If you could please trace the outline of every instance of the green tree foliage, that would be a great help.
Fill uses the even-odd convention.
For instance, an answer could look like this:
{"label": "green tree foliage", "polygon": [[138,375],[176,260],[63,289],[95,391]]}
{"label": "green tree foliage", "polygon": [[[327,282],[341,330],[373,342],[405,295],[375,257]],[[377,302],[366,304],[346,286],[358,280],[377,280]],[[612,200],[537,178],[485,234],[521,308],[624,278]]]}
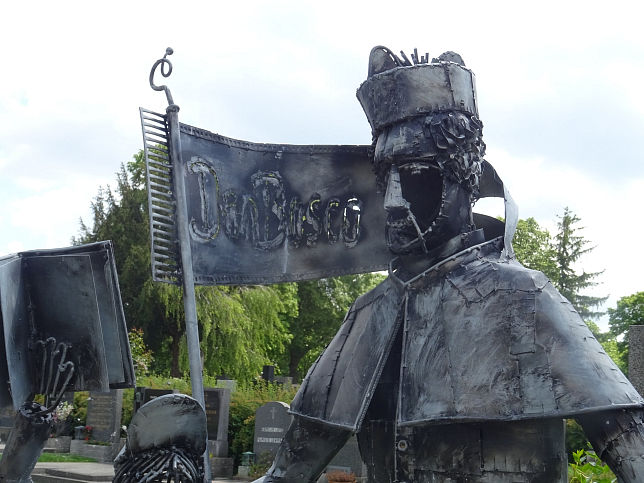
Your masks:
{"label": "green tree foliage", "polygon": [[621,366],[628,367],[628,330],[631,325],[644,325],[644,292],[638,292],[634,294],[620,298],[617,303],[616,308],[608,308],[609,322],[609,332],[613,336]]}
{"label": "green tree foliage", "polygon": [[593,450],[588,445],[588,449],[580,449],[573,452],[573,461],[569,463],[568,470],[568,478],[569,483],[615,483],[617,479],[608,466],[603,462],[599,458]]}
{"label": "green tree foliage", "polygon": [[133,328],[128,331],[128,336],[131,353],[135,369],[136,375],[144,375],[149,373],[152,362],[154,358],[152,353],[146,345],[143,336],[143,332],[141,329]]}
{"label": "green tree foliage", "polygon": [[[147,212],[147,197],[144,184],[145,172],[143,153],[139,152],[127,166],[122,166],[118,173],[115,193],[109,188],[101,189],[92,203],[93,221],[91,228],[81,221],[80,236],[73,242],[83,243],[109,239],[113,241],[116,261],[126,318],[130,326],[142,329],[145,344],[154,352],[153,370],[179,377],[187,370],[184,312],[181,290],[177,287],[152,281],[150,271],[149,230]],[[196,293],[202,353],[206,372],[215,375],[224,373],[241,381],[254,379],[260,372],[262,365],[274,363],[290,340],[287,324],[289,317],[295,317],[296,303],[293,299],[294,288],[286,285],[282,287],[198,287]]]}
{"label": "green tree foliage", "polygon": [[580,233],[584,228],[579,226],[581,220],[566,207],[563,214],[559,216],[558,231],[555,237],[557,258],[557,270],[556,285],[562,295],[569,300],[584,320],[599,318],[604,313],[592,309],[599,307],[608,298],[581,294],[583,290],[598,285],[596,278],[604,272],[584,272],[580,274],[575,271],[575,264],[579,262],[582,256],[592,251],[595,246],[589,246],[590,242]]}
{"label": "green tree foliage", "polygon": [[585,254],[590,252],[595,248],[591,244],[581,233],[584,228],[579,226],[581,219],[565,207],[563,215],[559,216],[558,229],[554,238],[532,218],[518,221],[517,229],[513,241],[513,246],[518,260],[526,267],[541,271],[548,277],[561,294],[569,300],[596,335],[600,334],[599,328],[590,321],[604,314],[593,310],[608,298],[581,294],[583,290],[598,285],[597,278],[604,272],[587,272],[577,273],[576,266]]}
{"label": "green tree foliage", "polygon": [[549,232],[538,224],[535,219],[531,218],[518,220],[517,228],[513,240],[513,246],[517,258],[525,267],[543,272],[551,281],[557,280],[558,269],[557,266],[557,253],[551,236]]}
{"label": "green tree foliage", "polygon": [[285,386],[262,382],[252,385],[241,385],[231,394],[230,415],[228,437],[230,452],[235,461],[235,467],[241,463],[241,456],[244,452],[253,451],[253,441],[255,418],[255,414],[258,408],[264,404],[273,401],[280,401],[290,404],[295,395],[295,389],[291,386]]}
{"label": "green tree foliage", "polygon": [[381,273],[368,273],[367,274],[349,275],[312,281],[300,282],[296,285],[297,293],[298,307],[294,317],[289,318],[290,333],[294,336],[287,348],[287,352],[281,363],[281,369],[296,380],[300,380],[308,368],[334,336],[340,326],[349,307],[357,297],[374,287],[386,277]]}

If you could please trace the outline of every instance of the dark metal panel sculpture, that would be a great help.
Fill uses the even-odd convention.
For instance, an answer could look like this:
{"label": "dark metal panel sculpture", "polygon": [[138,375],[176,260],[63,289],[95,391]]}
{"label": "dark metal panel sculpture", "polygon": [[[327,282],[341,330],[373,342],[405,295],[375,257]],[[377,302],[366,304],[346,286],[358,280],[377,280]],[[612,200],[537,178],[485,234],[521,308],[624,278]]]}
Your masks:
{"label": "dark metal panel sculpture", "polygon": [[[133,387],[135,379],[111,243],[101,242],[92,244],[60,249],[31,251],[0,258],[0,315],[2,342],[0,349],[0,401],[5,405],[11,405],[18,411],[0,463],[0,480],[26,482],[50,433],[52,421],[51,414],[67,390],[108,390],[112,388]],[[44,395],[44,406],[33,402],[36,394]]]}
{"label": "dark metal panel sculpture", "polygon": [[[186,190],[194,279],[198,285],[277,283],[386,269],[390,256],[381,234],[386,217],[372,172],[371,158],[373,152],[372,146],[286,145],[260,144],[229,138],[181,123],[182,162],[186,165]],[[176,283],[180,280],[171,163],[167,150],[166,116],[141,109],[147,163],[153,274],[155,281]],[[503,186],[491,165],[485,163],[481,177],[486,180],[479,197],[504,197]],[[476,225],[497,233],[503,233],[503,223],[483,215],[476,215]]]}
{"label": "dark metal panel sculpture", "polygon": [[[387,281],[355,302],[337,335],[310,370],[291,407],[296,416],[263,482],[313,482],[352,432],[356,432],[371,482],[465,482],[564,481],[566,476],[562,417],[577,417],[600,454],[623,482],[640,481],[644,474],[644,402],[604,352],[576,312],[543,275],[526,269],[515,261],[511,243],[519,214],[508,191],[486,160],[473,74],[459,55],[449,51],[430,61],[428,54],[398,57],[385,47],[375,47],[371,53],[368,78],[357,92],[373,131],[374,148],[264,145],[230,139],[179,123],[168,87],[151,85],[166,92],[170,105],[165,116],[142,110],[148,169],[155,278],[184,285],[187,326],[196,327],[194,283],[260,283],[302,279],[380,267],[393,255]],[[504,197],[506,223],[472,213],[473,202],[484,196]],[[139,480],[160,474],[151,458],[166,458],[162,445],[156,445],[144,456],[122,460],[124,465],[137,464]],[[189,337],[194,394],[201,395],[197,333]],[[157,62],[166,78],[172,69],[166,57]],[[376,175],[367,182],[366,160],[371,160]],[[173,428],[162,439],[172,440],[182,429]],[[378,189],[385,194],[381,209],[374,195]],[[384,227],[384,245],[374,237]]]}
{"label": "dark metal panel sculpture", "polygon": [[195,279],[198,284],[247,283],[272,283],[378,270],[385,267],[389,257],[381,235],[384,216],[371,172],[369,146],[305,146],[258,144],[235,140],[183,125],[182,130],[182,153],[189,174],[186,179]]}
{"label": "dark metal panel sculpture", "polygon": [[[602,348],[576,312],[541,273],[526,269],[515,260],[511,245],[518,212],[505,186],[483,158],[485,151],[475,95],[474,78],[458,54],[447,52],[429,62],[429,55],[397,58],[388,48],[376,47],[371,52],[369,76],[357,92],[374,132],[374,166],[378,183],[384,189],[385,237],[393,258],[387,281],[357,300],[336,336],[309,371],[290,409],[296,415],[269,472],[257,482],[313,482],[350,432],[357,432],[362,457],[368,466],[368,482],[566,482],[566,461],[563,417],[577,417],[600,456],[610,465],[621,483],[644,480],[644,402]],[[504,231],[491,219],[471,214],[472,202],[485,194],[504,197],[507,221]]]}
{"label": "dark metal panel sculpture", "polygon": [[[389,256],[380,234],[384,221],[384,215],[371,172],[371,146],[272,145],[252,143],[229,138],[181,123],[182,162],[186,165],[186,193],[195,283],[202,285],[274,283],[385,269]],[[156,281],[178,282],[177,251],[171,242],[175,236],[173,209],[172,172],[162,139],[156,132],[164,126],[165,116],[141,109],[147,158],[154,275]]]}
{"label": "dark metal panel sculpture", "polygon": [[172,168],[169,151],[169,135],[166,115],[156,113],[140,108],[141,121],[143,132],[148,192],[148,200],[151,241],[151,257],[153,280],[158,281],[178,283],[179,272],[178,251],[176,244],[177,237],[174,217],[175,211],[175,203],[173,195]]}
{"label": "dark metal panel sculpture", "polygon": [[[24,252],[0,259],[0,309],[2,316],[5,351],[13,404],[16,409],[32,394],[41,392],[34,381],[39,379],[36,369],[38,361],[36,340],[46,341],[52,338],[70,345],[65,357],[78,368],[71,387],[75,390],[91,390],[106,391],[111,388],[132,387],[135,379],[111,245],[108,241],[94,244],[61,249]],[[1,384],[0,393],[4,399],[8,393],[7,386]]]}
{"label": "dark metal panel sculpture", "polygon": [[[155,86],[154,81],[155,70],[160,66],[162,75],[167,78],[172,72],[172,63],[166,58],[173,53],[172,48],[167,48],[164,57],[155,62],[150,74],[150,86],[157,91],[164,90],[169,104],[166,110],[165,123],[167,127],[167,151],[170,163],[165,162],[172,175],[169,179],[170,183],[164,188],[160,184],[157,191],[170,188],[173,195],[173,216],[176,239],[174,241],[178,256],[176,260],[177,265],[181,267],[177,282],[182,283],[186,330],[186,336],[191,380],[192,394],[203,409],[205,405],[196,305],[195,288],[193,270],[193,260],[190,241],[185,177],[187,170],[182,161],[181,137],[178,116],[179,106],[173,103],[169,88],[165,86]],[[209,455],[204,451],[203,456],[204,479],[210,482]],[[143,128],[146,141],[146,154],[150,153],[147,143],[145,122]],[[150,213],[151,224],[155,222],[154,216],[155,210]],[[153,242],[153,260],[155,256],[155,246]],[[161,229],[169,232],[167,225]],[[153,211],[154,207],[151,202],[150,207]],[[147,180],[151,179],[150,172]],[[152,228],[150,233],[154,235]],[[166,218],[164,213],[160,214]]]}

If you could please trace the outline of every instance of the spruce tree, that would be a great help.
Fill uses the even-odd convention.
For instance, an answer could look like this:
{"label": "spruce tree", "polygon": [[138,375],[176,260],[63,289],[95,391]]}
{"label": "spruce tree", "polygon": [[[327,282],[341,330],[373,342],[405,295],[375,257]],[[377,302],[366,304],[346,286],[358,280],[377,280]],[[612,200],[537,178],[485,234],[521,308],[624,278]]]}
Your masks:
{"label": "spruce tree", "polygon": [[555,243],[557,263],[557,270],[553,282],[563,296],[567,298],[584,320],[599,318],[604,312],[593,310],[601,305],[608,298],[581,294],[585,289],[598,285],[597,278],[604,271],[576,273],[574,266],[585,254],[589,253],[595,248],[581,233],[584,227],[578,226],[581,220],[567,206],[562,216],[559,216],[558,231],[555,237]]}

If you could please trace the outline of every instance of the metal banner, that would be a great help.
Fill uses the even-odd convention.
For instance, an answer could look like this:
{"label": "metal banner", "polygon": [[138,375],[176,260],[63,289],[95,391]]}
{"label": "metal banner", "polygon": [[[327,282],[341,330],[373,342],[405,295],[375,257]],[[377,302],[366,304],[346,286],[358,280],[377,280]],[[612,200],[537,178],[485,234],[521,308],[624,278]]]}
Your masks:
{"label": "metal banner", "polygon": [[[33,394],[44,393],[38,384],[48,372],[53,377],[52,367],[73,366],[70,389],[75,391],[90,390],[107,391],[111,388],[133,387],[135,380],[112,250],[110,241],[62,249],[31,251],[0,258],[0,355],[0,377],[9,383],[0,385],[0,404],[18,407]],[[49,345],[58,346],[57,350],[47,352]],[[57,381],[64,376],[61,368]]]}
{"label": "metal banner", "polygon": [[[371,165],[371,146],[293,145],[259,144],[229,138],[180,123],[180,140],[194,278],[195,284],[265,284],[383,270],[390,258],[384,239],[385,213]],[[168,134],[164,115],[141,109],[146,149],[152,242],[154,280],[177,283],[179,279],[174,209],[175,203],[172,187],[172,164],[168,154]]]}

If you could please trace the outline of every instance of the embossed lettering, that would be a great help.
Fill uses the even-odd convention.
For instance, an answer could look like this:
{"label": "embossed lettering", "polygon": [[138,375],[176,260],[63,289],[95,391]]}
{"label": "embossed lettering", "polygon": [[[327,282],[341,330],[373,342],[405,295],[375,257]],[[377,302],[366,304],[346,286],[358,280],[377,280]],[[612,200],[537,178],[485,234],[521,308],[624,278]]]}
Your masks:
{"label": "embossed lettering", "polygon": [[347,247],[352,248],[358,243],[360,235],[360,221],[362,209],[362,203],[358,198],[354,197],[348,200],[344,209],[343,224],[342,237],[344,242]]}
{"label": "embossed lettering", "polygon": [[266,250],[276,248],[282,244],[285,238],[285,201],[284,188],[281,176],[278,171],[260,171],[252,175],[251,180],[255,197],[258,202],[258,217],[259,225],[258,229],[259,237],[257,244],[258,248]]}
{"label": "embossed lettering", "polygon": [[[198,156],[194,156],[187,166],[188,173],[198,175],[199,190],[201,205],[201,222],[199,225],[193,217],[190,221],[190,226],[193,236],[206,240],[214,239],[218,236],[219,230],[219,219],[216,200],[218,199],[219,191],[219,183],[217,175],[212,166]],[[215,206],[215,210],[211,209],[207,188],[207,185],[214,183],[214,190]],[[211,211],[215,212],[216,216],[213,221]]]}
{"label": "embossed lettering", "polygon": [[348,249],[356,246],[361,236],[360,226],[362,211],[362,201],[355,196],[350,197],[344,202],[336,196],[324,201],[318,192],[314,192],[305,204],[298,196],[293,196],[287,204],[287,188],[279,171],[256,171],[250,178],[251,193],[240,193],[232,189],[227,189],[220,194],[219,178],[213,166],[202,158],[195,155],[187,165],[188,173],[197,176],[200,199],[199,221],[192,217],[190,221],[191,233],[195,239],[207,242],[218,237],[221,230],[230,241],[243,241],[258,249],[271,250],[278,248],[287,240],[292,249],[303,246],[314,247],[319,242],[334,244],[341,240]]}

